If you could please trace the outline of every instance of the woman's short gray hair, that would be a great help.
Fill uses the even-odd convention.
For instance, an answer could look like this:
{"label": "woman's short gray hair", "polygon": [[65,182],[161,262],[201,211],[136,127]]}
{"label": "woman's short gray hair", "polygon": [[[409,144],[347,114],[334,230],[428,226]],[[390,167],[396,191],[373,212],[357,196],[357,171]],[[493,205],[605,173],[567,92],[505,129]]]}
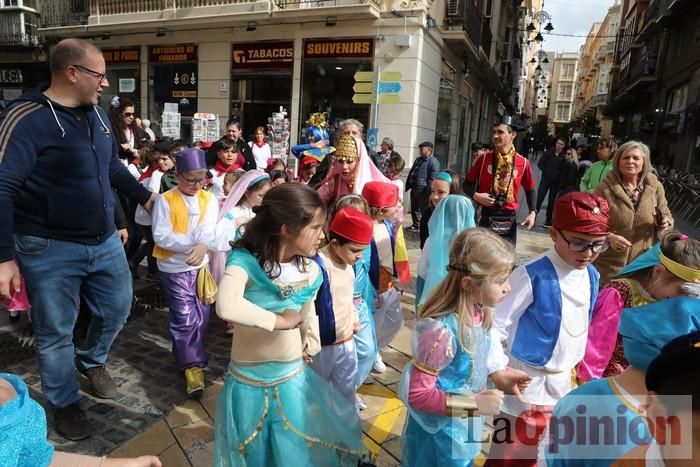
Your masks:
{"label": "woman's short gray hair", "polygon": [[393,150],[394,148],[394,144],[393,140],[389,137],[385,137],[382,141],[382,144],[386,144],[389,150]]}

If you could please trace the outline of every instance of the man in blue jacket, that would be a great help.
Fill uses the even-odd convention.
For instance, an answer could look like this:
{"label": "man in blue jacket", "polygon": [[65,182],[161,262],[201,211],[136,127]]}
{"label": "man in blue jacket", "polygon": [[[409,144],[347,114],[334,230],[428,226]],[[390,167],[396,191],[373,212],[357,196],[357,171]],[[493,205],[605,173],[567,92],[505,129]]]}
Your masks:
{"label": "man in blue jacket", "polygon": [[406,191],[411,190],[410,200],[411,204],[412,225],[409,229],[414,231],[418,231],[420,226],[420,219],[427,209],[431,191],[431,185],[435,176],[440,170],[440,163],[437,158],[433,155],[433,143],[426,141],[419,145],[420,156],[414,162],[408,174],[406,186]]}
{"label": "man in blue jacket", "polygon": [[[36,341],[43,393],[53,410],[55,430],[67,439],[80,440],[91,435],[84,411],[79,406],[79,385],[74,371],[75,367],[89,379],[95,395],[102,398],[115,398],[117,388],[104,367],[111,345],[127,319],[132,299],[132,282],[123,247],[115,228],[113,187],[150,210],[156,197],[135,180],[118,159],[115,139],[106,113],[97,106],[102,90],[109,86],[105,73],[105,61],[99,48],[78,39],[66,39],[56,45],[51,55],[51,85],[47,88],[30,91],[14,101],[0,115],[0,298],[9,297],[19,289],[21,273],[24,278],[32,307],[31,314]],[[93,315],[86,339],[75,349],[71,340],[80,298]]]}

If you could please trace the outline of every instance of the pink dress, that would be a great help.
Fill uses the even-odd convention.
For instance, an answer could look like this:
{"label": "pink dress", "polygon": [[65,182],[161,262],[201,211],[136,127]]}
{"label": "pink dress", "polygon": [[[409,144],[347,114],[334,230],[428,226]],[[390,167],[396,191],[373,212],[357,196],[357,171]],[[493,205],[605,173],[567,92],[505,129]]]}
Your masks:
{"label": "pink dress", "polygon": [[633,279],[624,278],[610,280],[604,288],[600,290],[593,312],[593,318],[590,325],[585,355],[578,367],[577,374],[579,380],[584,382],[597,378],[614,376],[619,374],[630,365],[625,357],[621,337],[618,332],[622,310],[626,308],[642,306],[655,301],[646,291],[639,282]]}

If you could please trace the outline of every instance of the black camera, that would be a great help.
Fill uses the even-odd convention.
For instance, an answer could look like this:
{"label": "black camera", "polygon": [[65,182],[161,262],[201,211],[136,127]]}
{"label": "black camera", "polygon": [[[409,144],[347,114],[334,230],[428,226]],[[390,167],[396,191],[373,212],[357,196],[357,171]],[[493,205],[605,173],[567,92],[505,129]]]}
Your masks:
{"label": "black camera", "polygon": [[499,210],[503,208],[507,201],[507,198],[505,194],[500,194],[492,193],[491,195],[494,199],[493,209],[494,208]]}

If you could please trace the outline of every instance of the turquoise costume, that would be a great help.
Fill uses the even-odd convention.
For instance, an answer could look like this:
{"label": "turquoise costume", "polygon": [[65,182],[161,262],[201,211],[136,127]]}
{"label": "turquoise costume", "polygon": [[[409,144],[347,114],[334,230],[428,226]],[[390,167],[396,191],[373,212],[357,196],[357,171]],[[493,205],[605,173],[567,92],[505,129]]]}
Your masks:
{"label": "turquoise costume", "polygon": [[[609,466],[631,449],[647,444],[652,440],[640,410],[623,397],[614,377],[590,381],[565,396],[555,406],[549,428],[548,442],[544,444],[544,456],[549,466],[579,465],[584,466]],[[660,353],[663,347],[674,338],[700,330],[700,299],[680,296],[656,302],[643,306],[623,309],[619,331],[622,337],[625,357],[629,360],[631,366],[645,372],[650,364]],[[591,432],[599,433],[598,439],[592,439]],[[591,430],[594,422],[597,429]]]}
{"label": "turquoise costume", "polygon": [[487,361],[490,345],[490,335],[479,326],[461,331],[469,334],[464,338],[469,344],[469,350],[465,349],[460,342],[457,317],[454,313],[435,319],[423,319],[418,321],[412,335],[412,347],[414,358],[404,369],[398,393],[410,413],[404,431],[402,466],[411,467],[439,466],[444,467],[464,467],[472,465],[482,446],[483,417],[462,418],[436,415],[412,409],[408,397],[411,374],[415,366],[434,369],[438,372],[436,388],[450,394],[474,394],[486,389],[488,375]]}
{"label": "turquoise costume", "polygon": [[459,195],[449,195],[439,202],[428,223],[430,233],[428,247],[422,251],[420,255],[426,255],[429,260],[428,271],[419,271],[416,287],[416,309],[425,303],[432,293],[447,275],[447,269],[450,247],[453,240],[463,230],[476,227],[474,206],[471,200],[465,196]]}
{"label": "turquoise costume", "polygon": [[[231,361],[217,408],[214,466],[245,466],[250,467],[294,464],[301,466],[340,466],[355,467],[360,459],[367,459],[368,453],[361,441],[361,426],[353,405],[345,399],[300,359],[289,362],[271,362],[249,365],[240,365]],[[318,274],[315,281],[300,289],[295,289],[291,283],[281,286],[272,282],[253,255],[244,249],[234,249],[228,257],[227,266],[234,265],[247,271],[250,282],[244,293],[244,298],[271,312],[280,313],[287,309],[300,311],[303,304],[313,299],[321,284],[322,276]],[[310,263],[308,268],[316,268],[315,263]]]}
{"label": "turquoise costume", "polygon": [[7,381],[17,391],[17,396],[13,399],[0,406],[0,465],[5,466],[30,467],[48,466],[51,462],[55,448],[47,440],[46,419],[44,409],[35,401],[31,397],[24,381],[16,375],[4,373],[0,373],[0,379]]}
{"label": "turquoise costume", "polygon": [[355,273],[354,292],[355,305],[359,316],[360,326],[360,331],[354,335],[358,361],[358,368],[356,382],[356,388],[360,387],[369,375],[377,355],[378,351],[375,323],[373,317],[375,310],[376,291],[370,280],[369,274],[371,257],[371,248],[366,248],[361,259],[356,262],[354,266]]}
{"label": "turquoise costume", "polygon": [[[548,441],[545,457],[549,467],[562,467],[570,465],[596,467],[608,466],[631,449],[650,442],[651,438],[644,415],[626,399],[622,395],[614,380],[606,378],[593,380],[574,390],[558,402],[553,412],[549,427]],[[591,437],[594,432],[599,434],[599,442],[591,443]],[[577,423],[575,435],[569,423]],[[579,433],[584,420],[586,428],[583,433]],[[585,414],[578,413],[585,409]]]}

